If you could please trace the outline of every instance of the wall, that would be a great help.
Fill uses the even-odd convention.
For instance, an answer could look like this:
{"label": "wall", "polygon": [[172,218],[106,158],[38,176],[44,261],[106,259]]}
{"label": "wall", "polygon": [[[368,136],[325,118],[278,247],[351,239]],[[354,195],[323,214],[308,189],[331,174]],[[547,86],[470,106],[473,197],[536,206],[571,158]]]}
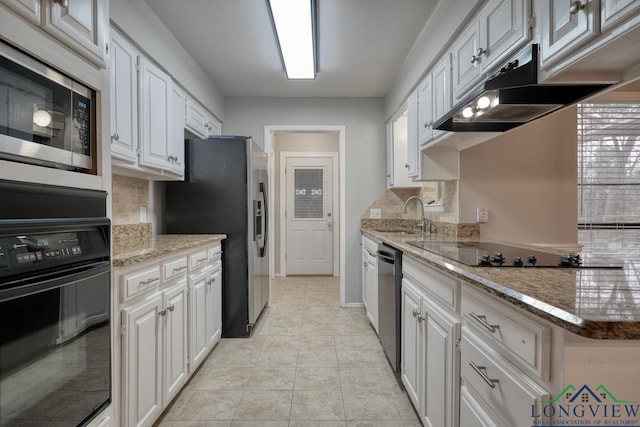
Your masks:
{"label": "wall", "polygon": [[148,55],[160,65],[195,98],[223,122],[224,116],[224,100],[223,96],[186,51],[164,25],[157,15],[151,10],[143,0],[111,0],[110,7],[110,15],[112,23],[116,25]]}
{"label": "wall", "polygon": [[[280,239],[281,227],[280,209],[281,197],[285,195],[285,189],[280,187],[280,176],[281,172],[280,157],[280,152],[333,152],[337,153],[339,150],[339,141],[337,132],[275,132],[273,138],[273,145],[272,150],[274,154],[274,187],[273,191],[275,204],[273,208],[275,227],[273,237],[277,243]],[[276,244],[276,250],[274,254],[275,273],[280,275],[280,247]],[[334,179],[339,179],[339,171],[334,171]]]}
{"label": "wall", "polygon": [[480,226],[481,238],[503,240],[522,243],[577,244],[577,123],[575,106],[517,128],[490,141],[460,152],[460,177],[459,188],[460,222],[475,222],[475,207],[486,207],[489,211],[489,222]]}
{"label": "wall", "polygon": [[386,133],[383,114],[383,103],[381,98],[272,98],[229,97],[225,99],[225,133],[230,134],[251,135],[259,145],[264,146],[264,127],[268,125],[323,125],[346,126],[345,143],[346,185],[346,206],[342,207],[346,215],[345,231],[346,249],[346,277],[342,278],[346,284],[346,303],[361,303],[361,274],[360,261],[361,255],[360,216],[368,206],[386,187]]}

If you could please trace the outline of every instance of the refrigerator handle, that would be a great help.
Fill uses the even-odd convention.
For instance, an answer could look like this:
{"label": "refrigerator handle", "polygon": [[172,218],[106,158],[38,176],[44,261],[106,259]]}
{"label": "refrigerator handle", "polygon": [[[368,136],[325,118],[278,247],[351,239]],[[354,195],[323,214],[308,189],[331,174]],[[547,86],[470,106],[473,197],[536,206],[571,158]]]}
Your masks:
{"label": "refrigerator handle", "polygon": [[268,241],[268,208],[267,201],[266,186],[264,182],[259,182],[259,192],[261,193],[262,207],[262,216],[261,214],[262,226],[261,230],[262,238],[262,246],[260,247],[259,256],[264,257],[267,249]]}

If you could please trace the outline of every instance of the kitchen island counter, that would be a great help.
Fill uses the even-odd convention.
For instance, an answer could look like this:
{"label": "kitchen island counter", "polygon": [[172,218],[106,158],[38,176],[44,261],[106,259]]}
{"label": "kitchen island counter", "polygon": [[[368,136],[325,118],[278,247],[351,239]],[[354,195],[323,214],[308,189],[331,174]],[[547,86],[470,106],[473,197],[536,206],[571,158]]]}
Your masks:
{"label": "kitchen island counter", "polygon": [[224,234],[168,234],[164,235],[157,235],[152,238],[149,246],[139,249],[131,251],[123,250],[114,250],[113,259],[113,267],[122,267],[127,266],[195,247],[224,240],[228,237]]}
{"label": "kitchen island counter", "polygon": [[[625,262],[624,269],[611,269],[484,267],[468,266],[406,243],[418,239],[420,235],[383,232],[363,228],[362,233],[401,250],[404,254],[461,279],[465,285],[473,286],[520,307],[571,332],[584,337],[596,339],[629,340],[640,339],[640,262]],[[435,234],[430,239],[439,241],[462,240]]]}

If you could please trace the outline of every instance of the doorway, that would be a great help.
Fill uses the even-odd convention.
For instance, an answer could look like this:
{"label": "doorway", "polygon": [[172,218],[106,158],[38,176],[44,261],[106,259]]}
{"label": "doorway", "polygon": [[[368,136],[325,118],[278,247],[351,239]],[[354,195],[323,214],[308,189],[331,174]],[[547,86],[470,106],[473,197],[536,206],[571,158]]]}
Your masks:
{"label": "doorway", "polygon": [[[269,240],[270,252],[275,255],[271,258],[271,267],[272,277],[279,277],[287,274],[284,254],[287,243],[283,236],[281,225],[285,225],[284,214],[286,207],[286,198],[284,188],[286,184],[280,171],[280,152],[285,151],[300,157],[309,157],[309,153],[323,154],[328,153],[335,158],[332,165],[333,173],[333,196],[334,202],[332,214],[333,242],[333,275],[340,277],[340,297],[342,306],[345,300],[345,252],[344,211],[343,207],[345,202],[344,193],[345,184],[344,180],[345,126],[309,125],[284,125],[282,126],[265,126],[265,148],[270,155],[269,169],[270,188],[274,188],[270,195],[270,203],[273,213],[269,219],[274,238]],[[334,143],[332,147],[313,145],[309,141],[313,135],[333,135]],[[288,135],[289,139],[296,141],[289,144],[278,145],[282,135]]]}

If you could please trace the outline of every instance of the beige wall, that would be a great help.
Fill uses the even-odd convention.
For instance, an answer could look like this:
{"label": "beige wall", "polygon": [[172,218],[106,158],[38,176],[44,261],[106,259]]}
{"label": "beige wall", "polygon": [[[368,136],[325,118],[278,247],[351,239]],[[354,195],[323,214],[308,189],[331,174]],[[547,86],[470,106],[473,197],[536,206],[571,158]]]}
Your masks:
{"label": "beige wall", "polygon": [[[273,136],[274,167],[274,204],[275,202],[274,211],[275,228],[273,236],[276,248],[274,258],[276,274],[280,274],[280,236],[281,230],[280,211],[281,195],[284,196],[285,189],[280,187],[280,175],[281,171],[280,158],[280,152],[333,152],[337,153],[339,149],[339,132],[282,132],[275,132]],[[334,180],[339,178],[337,169],[334,173]]]}
{"label": "beige wall", "polygon": [[573,107],[515,129],[490,141],[460,152],[460,176],[459,189],[460,223],[475,222],[475,207],[486,207],[489,211],[488,223],[480,225],[481,239],[494,239],[524,243],[577,244],[577,150],[576,109]]}

